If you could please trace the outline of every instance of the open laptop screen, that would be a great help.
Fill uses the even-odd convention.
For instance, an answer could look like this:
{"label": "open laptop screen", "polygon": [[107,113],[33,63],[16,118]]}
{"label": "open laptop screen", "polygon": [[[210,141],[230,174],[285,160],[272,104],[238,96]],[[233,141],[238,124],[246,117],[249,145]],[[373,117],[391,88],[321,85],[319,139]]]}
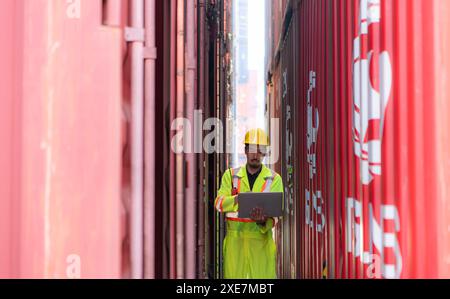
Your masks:
{"label": "open laptop screen", "polygon": [[281,217],[283,214],[283,207],[282,203],[283,197],[283,192],[268,192],[264,193],[239,193],[239,218],[250,218],[250,214],[254,207],[260,207],[264,209],[265,214],[269,217]]}

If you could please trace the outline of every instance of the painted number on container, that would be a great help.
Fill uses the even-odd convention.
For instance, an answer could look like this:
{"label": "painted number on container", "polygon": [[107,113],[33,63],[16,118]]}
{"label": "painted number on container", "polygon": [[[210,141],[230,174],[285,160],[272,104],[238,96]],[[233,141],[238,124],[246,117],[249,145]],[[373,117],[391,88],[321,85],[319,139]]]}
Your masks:
{"label": "painted number on container", "polygon": [[[313,105],[312,93],[316,88],[316,72],[310,70],[309,77],[309,87],[307,95],[307,162],[309,170],[308,183],[308,188],[305,189],[305,214],[306,224],[313,228],[318,232],[323,232],[326,224],[325,212],[323,208],[324,200],[322,194],[317,185],[317,181],[314,180],[317,174],[317,161],[316,157],[317,153],[317,139],[320,121],[318,108]],[[316,223],[314,225],[314,219],[316,219]]]}
{"label": "painted number on container", "polygon": [[[292,127],[292,122],[291,107],[288,103],[286,106],[285,125],[286,130],[285,134],[286,138],[285,154],[286,158],[286,167],[287,171],[286,175],[285,196],[287,201],[286,208],[286,212],[292,215],[294,214],[294,210],[293,206],[294,202],[293,195],[293,165],[292,156],[293,142],[293,138],[291,129]],[[288,86],[287,82],[288,76],[286,68],[283,73],[283,87],[282,94],[283,102],[286,103],[286,99],[288,94]]]}

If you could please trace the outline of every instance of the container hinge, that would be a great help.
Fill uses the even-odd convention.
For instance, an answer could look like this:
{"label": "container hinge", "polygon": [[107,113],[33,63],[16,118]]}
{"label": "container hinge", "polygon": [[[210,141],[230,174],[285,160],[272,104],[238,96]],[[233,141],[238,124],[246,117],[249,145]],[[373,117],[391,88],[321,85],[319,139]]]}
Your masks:
{"label": "container hinge", "polygon": [[155,47],[146,47],[145,46],[143,55],[144,59],[156,60],[157,58],[157,48]]}
{"label": "container hinge", "polygon": [[125,30],[125,40],[128,42],[144,42],[145,40],[145,29],[143,28],[130,27],[126,27]]}
{"label": "container hinge", "polygon": [[195,70],[197,66],[196,65],[195,60],[191,59],[187,59],[186,64],[187,71],[188,70]]}

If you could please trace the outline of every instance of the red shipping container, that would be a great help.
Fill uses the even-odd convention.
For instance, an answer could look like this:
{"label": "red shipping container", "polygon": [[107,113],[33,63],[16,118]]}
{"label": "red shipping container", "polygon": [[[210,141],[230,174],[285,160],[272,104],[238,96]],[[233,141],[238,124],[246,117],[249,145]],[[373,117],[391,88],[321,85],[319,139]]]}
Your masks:
{"label": "red shipping container", "polygon": [[[285,267],[296,268],[296,276],[308,278],[332,277],[339,278],[397,278],[450,277],[450,239],[449,235],[450,209],[449,193],[450,177],[449,133],[448,129],[450,56],[450,27],[447,18],[450,8],[448,1],[400,0],[363,0],[357,1],[335,0],[292,1],[292,25],[282,40],[292,46],[280,47],[280,63],[273,62],[274,84],[272,98],[280,97],[281,106],[292,105],[296,107],[291,116],[297,126],[280,134],[294,133],[294,142],[283,139],[281,154],[293,145],[297,160],[293,166],[293,184],[300,184],[293,194],[296,208],[297,244],[287,241],[286,230],[279,240],[281,276],[288,277],[293,274]],[[283,260],[290,251],[298,252],[298,260],[287,265]],[[286,114],[272,111],[272,115],[285,122]],[[292,225],[291,215],[285,214],[284,225]],[[292,98],[283,98],[283,85]],[[295,55],[288,54],[295,45]],[[283,78],[283,73],[294,78]]]}
{"label": "red shipping container", "polygon": [[[112,27],[102,23],[102,1],[16,0],[2,0],[0,6],[0,35],[3,41],[0,50],[0,82],[1,120],[0,129],[3,145],[0,149],[1,180],[0,191],[0,278],[121,278],[121,201],[120,197],[122,132],[121,127],[123,32],[120,27]],[[119,25],[121,13],[117,11],[115,25]]]}

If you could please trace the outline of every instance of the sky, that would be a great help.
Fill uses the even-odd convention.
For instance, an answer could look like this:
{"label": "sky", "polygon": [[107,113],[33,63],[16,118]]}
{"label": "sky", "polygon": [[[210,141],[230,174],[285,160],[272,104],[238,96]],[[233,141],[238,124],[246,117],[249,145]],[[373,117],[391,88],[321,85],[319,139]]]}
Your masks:
{"label": "sky", "polygon": [[247,0],[249,7],[249,57],[249,69],[258,69],[264,67],[265,49],[265,6],[264,8],[265,1],[261,0]]}
{"label": "sky", "polygon": [[[248,129],[257,127],[265,129],[265,64],[266,36],[265,38],[266,20],[265,5],[266,1],[262,0],[233,0],[234,14],[234,34],[236,41],[239,37],[236,29],[239,25],[239,18],[238,20],[239,8],[238,3],[246,2],[248,7],[248,48],[247,59],[249,74],[256,72],[256,88],[248,88],[248,86],[240,86],[236,77],[235,82],[235,92],[236,114],[233,118],[237,120],[237,125],[236,132],[233,134],[234,138],[234,146],[233,167],[245,163],[245,155],[243,155],[243,148],[242,143],[245,133]],[[238,46],[235,50],[233,59],[235,63],[234,75],[239,76],[239,69],[235,67],[238,60],[237,56],[241,50]]]}

